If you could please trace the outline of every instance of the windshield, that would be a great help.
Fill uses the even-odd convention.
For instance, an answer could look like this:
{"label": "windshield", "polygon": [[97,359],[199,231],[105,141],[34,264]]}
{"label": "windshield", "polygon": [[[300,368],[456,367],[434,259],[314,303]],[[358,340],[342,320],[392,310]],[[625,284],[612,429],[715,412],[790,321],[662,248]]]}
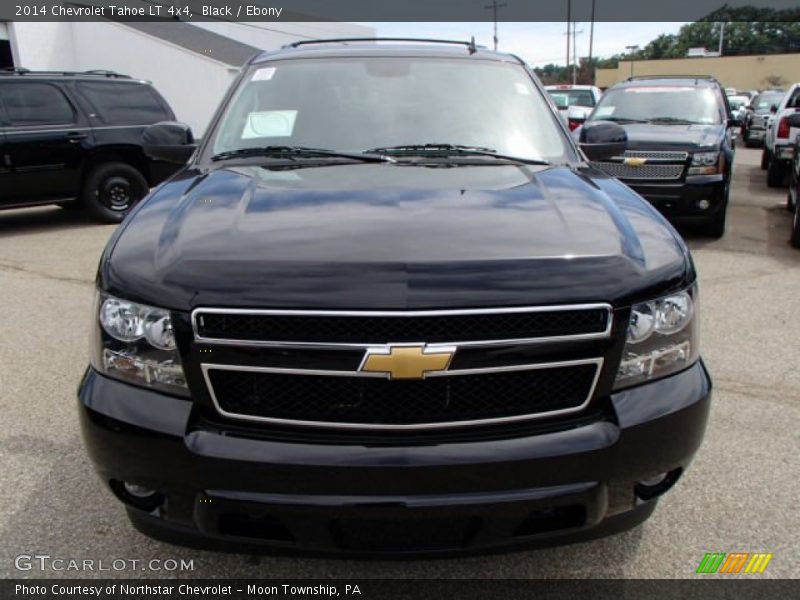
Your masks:
{"label": "windshield", "polygon": [[722,122],[724,109],[712,89],[674,86],[633,86],[609,90],[601,99],[590,120],[641,121],[652,122],[699,124],[718,124]]}
{"label": "windshield", "polygon": [[564,162],[570,147],[546,101],[522,66],[494,61],[456,59],[350,57],[275,61],[253,65],[246,74],[212,135],[211,152],[216,155],[237,150],[270,146],[297,146],[348,152],[364,152],[371,149],[424,144],[450,144],[481,148],[526,159]]}
{"label": "windshield", "polygon": [[590,90],[570,90],[552,89],[554,90],[547,90],[559,107],[577,106],[588,107],[594,107],[595,103],[594,96]]}
{"label": "windshield", "polygon": [[779,105],[783,96],[782,92],[777,94],[760,94],[754,99],[752,105],[755,110],[765,111],[770,109],[771,105]]}

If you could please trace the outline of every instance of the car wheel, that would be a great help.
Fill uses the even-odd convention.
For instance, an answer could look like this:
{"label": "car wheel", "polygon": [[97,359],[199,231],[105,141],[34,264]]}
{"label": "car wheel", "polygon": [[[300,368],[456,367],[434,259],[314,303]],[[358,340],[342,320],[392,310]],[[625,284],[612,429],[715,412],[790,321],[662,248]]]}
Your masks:
{"label": "car wheel", "polygon": [[790,239],[791,244],[796,248],[800,248],[800,202],[795,202],[792,224],[792,229]]}
{"label": "car wheel", "polygon": [[709,217],[702,227],[702,233],[708,237],[717,239],[724,236],[726,225],[727,210],[729,202],[730,190],[730,181],[727,181],[723,195],[723,199],[722,204],[718,211],[713,215]]}
{"label": "car wheel", "polygon": [[767,186],[774,188],[781,187],[783,183],[785,172],[785,168],[782,162],[771,157],[770,158],[767,168]]}
{"label": "car wheel", "polygon": [[139,201],[148,193],[149,187],[145,178],[139,170],[129,164],[118,162],[109,162],[97,165],[89,173],[84,183],[81,199],[84,207],[98,220],[108,223],[116,223],[121,222],[135,204]]}
{"label": "car wheel", "polygon": [[762,150],[761,162],[760,166],[762,170],[767,170],[768,166],[770,160],[769,153],[766,147]]}

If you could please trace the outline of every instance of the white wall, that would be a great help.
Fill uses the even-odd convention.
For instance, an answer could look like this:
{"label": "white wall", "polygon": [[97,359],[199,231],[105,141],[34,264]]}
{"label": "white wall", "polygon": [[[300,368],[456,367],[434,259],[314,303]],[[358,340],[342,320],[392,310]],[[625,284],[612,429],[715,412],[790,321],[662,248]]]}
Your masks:
{"label": "white wall", "polygon": [[15,22],[9,24],[9,37],[16,66],[36,70],[74,70],[76,66],[72,24],[64,22]]}

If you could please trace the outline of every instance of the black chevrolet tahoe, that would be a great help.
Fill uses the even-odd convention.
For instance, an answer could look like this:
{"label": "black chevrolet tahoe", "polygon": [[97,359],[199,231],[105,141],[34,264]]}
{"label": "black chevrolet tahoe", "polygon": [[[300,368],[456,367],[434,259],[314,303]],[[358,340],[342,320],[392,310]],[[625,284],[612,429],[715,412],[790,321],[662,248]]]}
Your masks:
{"label": "black chevrolet tahoe", "polygon": [[134,204],[146,195],[149,189],[176,171],[175,164],[149,159],[142,150],[142,133],[151,124],[176,118],[168,104],[149,83],[108,71],[70,72],[36,72],[25,69],[0,69],[0,209],[51,204],[58,204],[66,208],[85,208],[95,218],[104,222],[120,222]]}
{"label": "black chevrolet tahoe", "polygon": [[595,163],[596,167],[626,183],[673,221],[695,225],[711,238],[724,235],[734,153],[733,128],[740,124],[732,117],[725,92],[719,82],[712,78],[692,76],[633,77],[610,88],[603,96],[587,121],[615,121],[627,131],[628,147],[623,154]]}
{"label": "black chevrolet tahoe", "polygon": [[667,221],[634,191],[586,162],[624,151],[625,131],[612,121],[586,125],[582,149],[575,145],[537,78],[520,59],[465,43],[303,42],[258,56],[244,66],[198,147],[180,122],[156,123],[144,136],[150,154],[186,163],[180,172],[138,204],[109,241],[99,265],[90,362],[78,392],[84,441],[103,482],[123,504],[136,529],[160,539],[214,548],[386,556],[470,552],[574,541],[618,532],[642,522],[686,470],[704,435],[712,385],[698,351],[697,277],[688,248]]}

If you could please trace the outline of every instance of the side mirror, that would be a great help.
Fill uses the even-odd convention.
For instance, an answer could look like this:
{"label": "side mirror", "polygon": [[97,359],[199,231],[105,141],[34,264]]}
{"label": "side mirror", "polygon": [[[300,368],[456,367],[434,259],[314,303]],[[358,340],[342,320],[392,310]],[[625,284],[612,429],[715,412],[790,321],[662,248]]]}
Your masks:
{"label": "side mirror", "polygon": [[191,128],[186,124],[173,121],[163,121],[150,126],[145,130],[142,136],[143,149],[146,155],[154,159],[172,163],[183,164],[187,162],[197,147]]}
{"label": "side mirror", "polygon": [[598,120],[584,123],[580,130],[579,139],[579,146],[590,161],[597,161],[623,155],[627,146],[627,134],[624,128],[615,122]]}
{"label": "side mirror", "polygon": [[791,128],[800,128],[800,113],[795,112],[788,117],[788,123]]}
{"label": "side mirror", "polygon": [[773,103],[770,107],[770,112],[774,114],[777,113],[778,107],[778,105],[774,104]]}

